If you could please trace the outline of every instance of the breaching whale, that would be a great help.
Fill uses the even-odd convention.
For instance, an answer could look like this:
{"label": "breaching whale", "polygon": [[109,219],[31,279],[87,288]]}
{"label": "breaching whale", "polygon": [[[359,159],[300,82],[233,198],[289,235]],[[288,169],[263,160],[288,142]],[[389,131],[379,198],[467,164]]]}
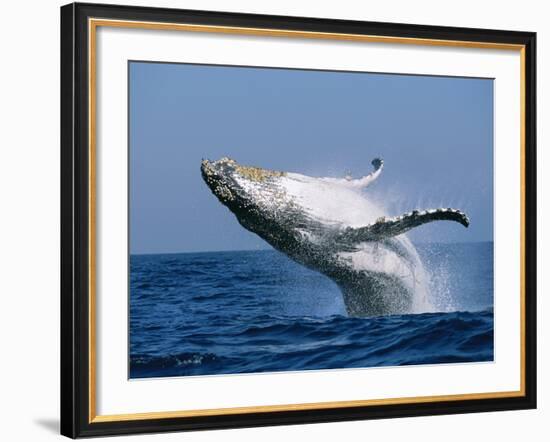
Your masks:
{"label": "breaching whale", "polygon": [[416,250],[405,234],[409,229],[434,221],[455,221],[468,228],[469,218],[457,209],[445,208],[410,212],[396,217],[389,217],[362,191],[378,178],[383,168],[383,161],[377,158],[371,162],[375,170],[360,179],[344,178],[312,177],[296,173],[276,171],[254,167],[242,166],[232,159],[225,157],[217,161],[203,160],[201,166],[202,177],[219,201],[230,209],[244,228],[258,235],[272,246],[300,264],[322,273],[334,281],[342,292],[347,311],[350,316],[370,316],[419,312],[428,310],[428,281],[422,263]]}

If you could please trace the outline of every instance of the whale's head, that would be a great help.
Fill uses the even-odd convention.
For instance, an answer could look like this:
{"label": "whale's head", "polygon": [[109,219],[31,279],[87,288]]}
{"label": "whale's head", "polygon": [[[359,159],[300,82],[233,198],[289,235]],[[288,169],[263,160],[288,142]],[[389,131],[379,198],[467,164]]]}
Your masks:
{"label": "whale's head", "polygon": [[201,164],[201,171],[203,179],[212,192],[219,200],[223,204],[233,212],[241,224],[249,230],[259,235],[273,245],[279,238],[273,238],[274,234],[282,235],[291,230],[298,215],[293,208],[292,200],[282,185],[282,179],[288,174],[281,172],[255,167],[241,165],[232,159],[225,157],[215,161],[203,160]]}
{"label": "whale's head", "polygon": [[267,205],[274,206],[274,199],[277,185],[276,180],[284,175],[284,173],[260,168],[241,165],[231,158],[224,157],[217,161],[203,160],[201,164],[201,173],[205,182],[217,198],[232,211],[253,211],[261,206],[261,210],[265,210]]}

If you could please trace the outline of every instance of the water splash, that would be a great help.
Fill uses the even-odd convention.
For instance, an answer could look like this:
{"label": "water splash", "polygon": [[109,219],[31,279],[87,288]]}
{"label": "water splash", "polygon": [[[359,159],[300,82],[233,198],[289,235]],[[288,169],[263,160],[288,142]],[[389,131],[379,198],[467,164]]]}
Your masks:
{"label": "water splash", "polygon": [[449,257],[448,252],[441,252],[441,248],[437,243],[423,244],[423,260],[426,270],[431,303],[435,311],[440,312],[452,312],[460,310],[460,305],[458,301],[455,297],[456,292],[453,289],[451,270],[449,266]]}

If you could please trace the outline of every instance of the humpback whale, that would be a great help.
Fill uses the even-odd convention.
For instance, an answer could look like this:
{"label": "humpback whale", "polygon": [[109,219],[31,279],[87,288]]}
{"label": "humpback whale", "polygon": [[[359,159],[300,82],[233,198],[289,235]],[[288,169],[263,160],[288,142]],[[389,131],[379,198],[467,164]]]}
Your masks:
{"label": "humpback whale", "polygon": [[468,227],[469,219],[463,212],[448,207],[429,210],[417,210],[390,218],[363,191],[380,176],[384,163],[378,157],[372,161],[373,171],[362,178],[354,179],[349,176],[342,179],[327,177],[311,177],[297,173],[277,171],[240,165],[232,159],[225,157],[217,161],[202,160],[201,175],[212,192],[236,217],[240,224],[295,261],[332,279],[341,290],[348,316],[372,316],[421,312],[429,310],[428,279],[418,253],[406,234],[410,229],[434,221],[453,221]]}

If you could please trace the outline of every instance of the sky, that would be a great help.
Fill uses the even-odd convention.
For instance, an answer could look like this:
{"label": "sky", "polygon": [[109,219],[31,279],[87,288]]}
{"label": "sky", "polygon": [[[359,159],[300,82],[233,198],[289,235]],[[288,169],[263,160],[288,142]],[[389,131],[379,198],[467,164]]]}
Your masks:
{"label": "sky", "polygon": [[472,220],[468,230],[456,223],[442,222],[430,223],[413,230],[407,235],[415,242],[458,242],[493,241],[493,80],[485,79],[341,72],[142,62],[129,62],[129,92],[130,254],[262,249],[269,248],[268,244],[239,225],[234,215],[216,199],[201,179],[200,164],[202,157],[214,160],[227,155],[242,164],[315,176],[344,177],[349,171],[356,178],[371,172],[371,159],[381,156],[385,167],[377,182],[366,191],[384,206],[390,216],[416,209],[451,207],[463,210]]}

